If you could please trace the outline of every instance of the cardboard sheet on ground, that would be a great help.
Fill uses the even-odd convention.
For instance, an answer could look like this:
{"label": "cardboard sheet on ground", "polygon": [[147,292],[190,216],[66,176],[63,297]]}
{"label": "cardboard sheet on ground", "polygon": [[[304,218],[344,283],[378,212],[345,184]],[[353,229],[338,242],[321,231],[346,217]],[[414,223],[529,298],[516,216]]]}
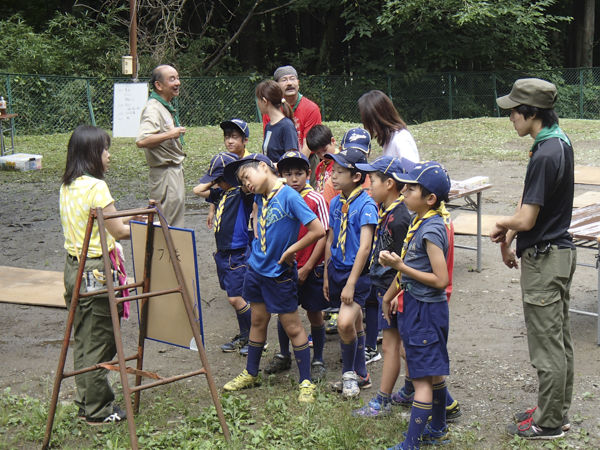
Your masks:
{"label": "cardboard sheet on ground", "polygon": [[600,185],[600,167],[587,166],[581,165],[577,165],[574,167],[575,183],[579,184]]}
{"label": "cardboard sheet on ground", "polygon": [[589,191],[574,198],[573,208],[582,208],[600,202],[600,192],[594,191]]}
{"label": "cardboard sheet on ground", "polygon": [[65,291],[64,286],[63,272],[34,270],[2,266],[0,269],[0,302],[67,308],[63,296]]}
{"label": "cardboard sheet on ground", "polygon": [[[455,234],[470,235],[477,235],[477,214],[461,213],[453,221]],[[497,220],[501,216],[497,215],[482,215],[482,236],[489,236],[489,235]]]}
{"label": "cardboard sheet on ground", "polygon": [[[197,349],[181,294],[175,293],[149,299],[147,338],[161,342],[190,349]],[[170,228],[172,237],[185,282],[190,296],[196,320],[199,324],[201,337],[204,341],[200,299],[194,230]],[[150,292],[175,288],[178,284],[163,234],[160,225],[155,224],[153,252],[151,273]],[[147,223],[131,222],[131,239],[135,279],[141,281],[143,276],[147,227]],[[141,300],[139,303],[138,312],[141,307]]]}

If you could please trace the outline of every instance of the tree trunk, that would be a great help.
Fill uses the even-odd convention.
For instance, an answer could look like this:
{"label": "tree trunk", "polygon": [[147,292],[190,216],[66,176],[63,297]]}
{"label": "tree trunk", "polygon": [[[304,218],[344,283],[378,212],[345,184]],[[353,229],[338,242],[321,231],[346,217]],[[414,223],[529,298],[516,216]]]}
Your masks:
{"label": "tree trunk", "polygon": [[584,7],[584,13],[582,31],[581,63],[579,67],[592,67],[593,65],[594,28],[595,22],[595,0],[585,0]]}

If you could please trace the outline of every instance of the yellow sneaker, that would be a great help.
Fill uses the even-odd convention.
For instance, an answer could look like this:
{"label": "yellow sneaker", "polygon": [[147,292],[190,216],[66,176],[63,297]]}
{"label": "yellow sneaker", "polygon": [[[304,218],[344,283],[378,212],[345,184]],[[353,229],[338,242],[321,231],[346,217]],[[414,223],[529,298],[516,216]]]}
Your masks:
{"label": "yellow sneaker", "polygon": [[254,376],[250,375],[246,369],[242,373],[232,380],[224,385],[223,389],[227,391],[236,391],[252,387],[259,385],[261,381],[258,375]]}
{"label": "yellow sneaker", "polygon": [[307,379],[302,382],[299,387],[300,391],[299,397],[298,399],[300,403],[314,403],[316,394],[315,393],[316,385]]}

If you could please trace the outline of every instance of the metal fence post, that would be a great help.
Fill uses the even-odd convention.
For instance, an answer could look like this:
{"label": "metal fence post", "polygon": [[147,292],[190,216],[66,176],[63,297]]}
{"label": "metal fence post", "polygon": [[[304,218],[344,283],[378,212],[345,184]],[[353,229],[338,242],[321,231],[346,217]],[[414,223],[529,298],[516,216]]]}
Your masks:
{"label": "metal fence post", "polygon": [[497,92],[496,75],[494,71],[492,74],[493,78],[493,82],[494,100],[494,108],[496,116],[496,117],[500,117],[499,107],[498,106],[496,100],[498,97]]}
{"label": "metal fence post", "polygon": [[583,119],[583,107],[584,99],[583,90],[584,86],[583,77],[583,68],[579,68],[580,88],[580,119]]}
{"label": "metal fence post", "polygon": [[452,74],[450,73],[448,74],[449,98],[449,119],[451,120],[453,117],[453,107],[452,88]]}
{"label": "metal fence post", "polygon": [[14,103],[11,92],[10,75],[11,74],[7,74],[6,77],[6,87],[8,103],[8,111],[11,115],[13,112],[12,104]]}
{"label": "metal fence post", "polygon": [[91,99],[91,95],[89,79],[86,79],[86,86],[87,100],[90,118],[91,124],[96,127],[96,123],[93,110]]}
{"label": "metal fence post", "polygon": [[[257,123],[262,123],[262,116],[259,109],[258,104],[256,97],[257,96],[253,96],[254,98],[255,105],[256,109],[256,113]],[[258,83],[254,83],[254,85],[255,91],[258,84]]]}
{"label": "metal fence post", "polygon": [[324,86],[324,78],[322,75],[320,78],[321,107],[321,113],[324,118],[325,116],[325,105]]}
{"label": "metal fence post", "polygon": [[387,80],[388,78],[388,95],[390,99],[391,100],[393,101],[391,86],[391,76],[388,75]]}

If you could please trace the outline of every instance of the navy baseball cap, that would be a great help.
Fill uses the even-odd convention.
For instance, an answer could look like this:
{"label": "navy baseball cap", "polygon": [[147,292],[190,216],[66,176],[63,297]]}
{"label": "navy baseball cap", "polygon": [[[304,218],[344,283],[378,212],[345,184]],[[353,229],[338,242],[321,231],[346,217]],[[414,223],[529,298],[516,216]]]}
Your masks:
{"label": "navy baseball cap", "polygon": [[216,155],[212,158],[210,163],[209,168],[199,182],[203,184],[211,182],[223,175],[224,168],[228,164],[238,160],[237,155],[227,152],[221,152]]}
{"label": "navy baseball cap", "polygon": [[259,153],[255,153],[233,162],[229,163],[225,168],[223,172],[223,177],[227,183],[233,186],[239,186],[240,184],[236,174],[237,171],[241,166],[253,161],[263,162],[267,165],[274,170],[276,170],[276,168],[272,161],[265,155]]}
{"label": "navy baseball cap", "polygon": [[277,167],[280,173],[284,168],[287,164],[288,161],[294,161],[292,160],[301,161],[306,164],[308,170],[310,167],[310,163],[308,159],[302,152],[296,150],[292,150],[285,153],[277,163]]}
{"label": "navy baseball cap", "polygon": [[367,160],[365,152],[363,150],[355,148],[348,148],[339,152],[335,154],[325,154],[324,158],[328,159],[332,159],[336,162],[341,166],[345,168],[352,169],[357,168],[357,164],[367,164]]}
{"label": "navy baseball cap", "polygon": [[444,199],[449,193],[451,186],[450,179],[446,170],[441,164],[435,161],[419,162],[408,174],[394,173],[391,175],[398,181],[409,184],[419,184],[437,196],[438,201]]}
{"label": "navy baseball cap", "polygon": [[362,128],[352,128],[345,133],[342,139],[341,144],[341,149],[346,150],[351,148],[358,149],[362,151],[367,155],[371,152],[371,139],[370,135],[368,131]]}
{"label": "navy baseball cap", "polygon": [[359,163],[355,165],[357,169],[362,172],[380,172],[391,177],[393,173],[403,174],[407,172],[401,163],[401,161],[397,158],[385,155],[377,158],[369,164]]}
{"label": "navy baseball cap", "polygon": [[235,118],[228,121],[221,122],[220,126],[224,131],[227,127],[231,127],[238,128],[246,138],[249,138],[249,128],[248,123],[240,119]]}

